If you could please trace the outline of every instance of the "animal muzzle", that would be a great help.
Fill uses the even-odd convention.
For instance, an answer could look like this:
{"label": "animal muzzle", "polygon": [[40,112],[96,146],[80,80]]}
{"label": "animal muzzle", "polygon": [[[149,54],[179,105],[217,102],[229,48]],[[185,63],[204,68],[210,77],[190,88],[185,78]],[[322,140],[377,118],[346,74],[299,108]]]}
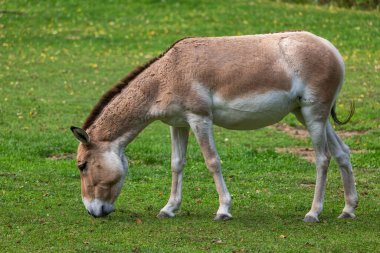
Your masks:
{"label": "animal muzzle", "polygon": [[114,205],[110,203],[97,199],[96,199],[89,201],[87,199],[83,198],[83,202],[89,214],[96,218],[101,217],[107,216],[109,214],[114,211]]}

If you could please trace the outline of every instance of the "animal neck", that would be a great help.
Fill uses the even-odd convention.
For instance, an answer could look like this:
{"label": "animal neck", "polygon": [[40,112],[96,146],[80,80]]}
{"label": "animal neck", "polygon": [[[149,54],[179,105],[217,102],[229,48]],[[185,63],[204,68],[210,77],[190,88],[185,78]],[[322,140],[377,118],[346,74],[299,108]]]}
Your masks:
{"label": "animal neck", "polygon": [[145,71],[137,77],[119,94],[112,99],[103,109],[96,121],[86,130],[92,139],[99,141],[118,142],[123,147],[133,140],[145,127],[153,121],[153,119],[150,114],[150,109],[157,95],[159,82],[150,76],[149,71]]}

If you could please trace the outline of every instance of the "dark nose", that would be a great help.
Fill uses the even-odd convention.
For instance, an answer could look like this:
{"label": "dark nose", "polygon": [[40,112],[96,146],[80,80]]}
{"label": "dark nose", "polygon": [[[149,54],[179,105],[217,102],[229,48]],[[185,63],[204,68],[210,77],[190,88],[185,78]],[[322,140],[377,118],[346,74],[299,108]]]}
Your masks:
{"label": "dark nose", "polygon": [[101,210],[99,214],[95,214],[95,213],[88,211],[89,214],[96,218],[108,216],[107,215],[112,212],[111,210],[111,212],[107,212],[105,209],[105,205],[102,205],[101,208]]}

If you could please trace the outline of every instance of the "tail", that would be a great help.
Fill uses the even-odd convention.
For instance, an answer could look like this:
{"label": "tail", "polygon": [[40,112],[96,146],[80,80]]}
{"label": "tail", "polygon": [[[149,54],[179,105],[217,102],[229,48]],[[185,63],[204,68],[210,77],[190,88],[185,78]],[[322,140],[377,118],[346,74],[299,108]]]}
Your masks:
{"label": "tail", "polygon": [[340,121],[337,116],[335,109],[336,108],[336,104],[335,102],[331,110],[331,115],[336,125],[343,125],[349,122],[353,115],[355,111],[355,105],[354,101],[351,102],[350,111],[348,116],[344,121]]}

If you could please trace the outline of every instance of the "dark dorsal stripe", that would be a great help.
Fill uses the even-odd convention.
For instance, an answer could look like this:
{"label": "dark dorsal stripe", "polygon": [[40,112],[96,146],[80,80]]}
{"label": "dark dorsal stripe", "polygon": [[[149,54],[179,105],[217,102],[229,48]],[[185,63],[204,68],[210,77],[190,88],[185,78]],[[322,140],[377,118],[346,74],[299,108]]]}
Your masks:
{"label": "dark dorsal stripe", "polygon": [[99,116],[103,110],[109,103],[112,99],[122,92],[123,89],[133,80],[146,69],[151,65],[162,57],[172,48],[178,43],[183,40],[190,37],[186,37],[179,40],[174,43],[166,50],[158,56],[152,59],[143,65],[138,67],[131,72],[116,85],[103,95],[93,109],[83,125],[82,129],[86,130],[94,123]]}

